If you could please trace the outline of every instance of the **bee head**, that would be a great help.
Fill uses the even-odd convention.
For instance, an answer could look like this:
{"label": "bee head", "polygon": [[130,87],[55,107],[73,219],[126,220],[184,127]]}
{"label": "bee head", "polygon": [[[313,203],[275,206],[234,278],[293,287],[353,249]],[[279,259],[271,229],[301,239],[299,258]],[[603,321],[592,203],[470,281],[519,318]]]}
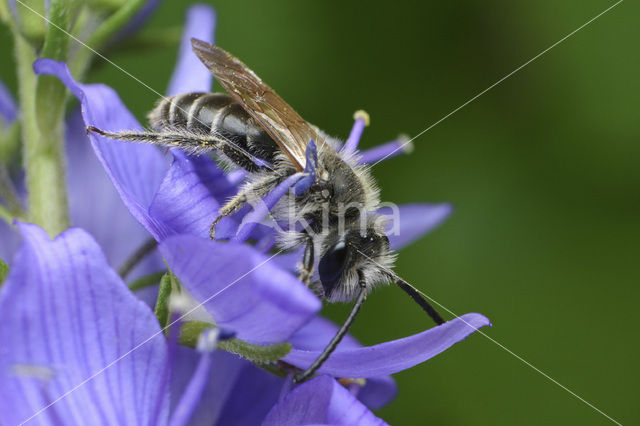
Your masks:
{"label": "bee head", "polygon": [[355,227],[346,229],[343,233],[336,232],[331,234],[324,240],[318,268],[319,277],[323,288],[325,298],[330,301],[350,301],[356,296],[359,286],[359,278],[364,276],[368,287],[375,282],[378,274],[381,279],[385,276],[379,265],[381,264],[388,265],[392,259],[389,253],[389,241],[387,237],[378,227],[372,226],[362,230]]}

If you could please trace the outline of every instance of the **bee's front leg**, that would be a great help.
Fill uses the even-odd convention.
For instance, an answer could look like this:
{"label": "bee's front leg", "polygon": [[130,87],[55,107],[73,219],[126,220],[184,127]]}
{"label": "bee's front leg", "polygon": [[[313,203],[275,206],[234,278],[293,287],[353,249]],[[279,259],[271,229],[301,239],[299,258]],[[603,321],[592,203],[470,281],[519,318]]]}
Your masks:
{"label": "bee's front leg", "polygon": [[301,270],[299,276],[299,280],[303,282],[308,288],[310,283],[310,282],[313,271],[314,263],[314,246],[312,237],[306,234],[306,243],[303,257],[301,265]]}
{"label": "bee's front leg", "polygon": [[248,200],[247,196],[246,191],[242,191],[235,196],[220,209],[219,214],[213,222],[210,227],[210,239],[215,239],[215,229],[217,225],[223,218],[228,216],[232,214],[243,206]]}
{"label": "bee's front leg", "polygon": [[265,196],[282,180],[281,176],[270,176],[244,187],[219,210],[219,214],[212,223],[210,229],[210,238],[215,240],[215,229],[218,223],[224,218],[234,213],[241,208],[247,203],[253,204],[253,200],[259,200]]}

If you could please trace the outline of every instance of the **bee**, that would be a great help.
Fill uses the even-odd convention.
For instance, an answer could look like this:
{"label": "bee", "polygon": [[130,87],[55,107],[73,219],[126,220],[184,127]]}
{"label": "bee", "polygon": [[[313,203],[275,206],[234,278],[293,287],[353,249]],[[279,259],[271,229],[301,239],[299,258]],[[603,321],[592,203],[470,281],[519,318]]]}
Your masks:
{"label": "bee", "polygon": [[177,147],[192,153],[216,152],[223,163],[229,167],[243,169],[247,174],[246,181],[235,196],[221,208],[211,227],[211,237],[215,239],[215,228],[219,221],[235,212],[247,203],[255,205],[288,177],[305,170],[310,143],[317,146],[314,183],[301,195],[289,190],[277,203],[270,213],[276,222],[303,224],[279,230],[279,246],[283,249],[305,248],[299,267],[300,278],[307,286],[319,280],[319,292],[328,302],[355,302],[344,324],[312,365],[294,376],[294,381],[299,383],[311,377],[333,351],[352,325],[368,293],[378,284],[393,282],[412,297],[438,325],[444,320],[415,288],[391,271],[395,259],[385,232],[385,219],[376,212],[380,206],[379,192],[368,168],[358,163],[358,154],[342,150],[343,142],[329,136],[306,121],[240,60],[218,47],[196,39],[191,39],[193,51],[228,93],[185,93],[161,100],[149,115],[151,131],[111,133],[90,126],[87,130],[113,139],[154,144],[167,147]]}

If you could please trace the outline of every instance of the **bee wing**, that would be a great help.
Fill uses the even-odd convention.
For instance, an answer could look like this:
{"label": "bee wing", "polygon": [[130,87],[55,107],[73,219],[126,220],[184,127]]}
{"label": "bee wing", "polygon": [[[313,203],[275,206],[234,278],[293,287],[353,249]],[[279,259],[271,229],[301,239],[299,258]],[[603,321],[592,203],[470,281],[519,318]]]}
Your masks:
{"label": "bee wing", "polygon": [[301,172],[304,168],[306,161],[306,147],[312,139],[318,144],[324,143],[318,140],[320,136],[314,127],[309,124],[250,69],[238,59],[217,46],[192,38],[191,41],[193,50],[199,58],[230,95],[236,99],[243,107],[267,132]]}

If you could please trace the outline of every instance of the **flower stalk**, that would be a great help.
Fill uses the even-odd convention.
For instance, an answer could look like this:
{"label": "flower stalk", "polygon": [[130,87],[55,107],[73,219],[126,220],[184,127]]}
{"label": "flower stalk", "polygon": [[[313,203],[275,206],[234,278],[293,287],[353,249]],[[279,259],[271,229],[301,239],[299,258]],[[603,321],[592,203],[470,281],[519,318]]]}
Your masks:
{"label": "flower stalk", "polygon": [[[64,91],[58,90],[50,79],[48,83],[43,83],[38,91],[38,79],[49,76],[37,77],[33,71],[32,65],[36,58],[35,49],[21,36],[15,33],[15,48],[18,71],[18,83],[23,135],[23,158],[26,174],[26,182],[29,195],[29,220],[40,225],[51,235],[55,235],[66,229],[69,225],[63,150],[63,128],[62,115],[66,95]],[[38,111],[46,110],[47,106],[58,112],[47,113],[45,117],[38,117]]]}

